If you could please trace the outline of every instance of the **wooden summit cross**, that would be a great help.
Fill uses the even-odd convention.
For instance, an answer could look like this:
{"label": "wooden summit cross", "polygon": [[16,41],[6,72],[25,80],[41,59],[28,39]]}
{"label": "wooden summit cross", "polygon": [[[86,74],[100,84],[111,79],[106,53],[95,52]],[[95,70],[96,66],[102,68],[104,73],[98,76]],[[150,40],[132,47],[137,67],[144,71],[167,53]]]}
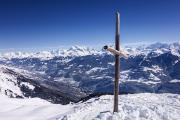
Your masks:
{"label": "wooden summit cross", "polygon": [[[119,88],[119,84],[120,70],[120,63],[119,56],[117,53],[115,56],[115,75],[114,90],[114,112],[118,112],[118,102]],[[118,52],[120,49],[120,44],[119,46],[120,38],[120,16],[118,12],[116,14],[116,28],[115,43],[115,48]]]}
{"label": "wooden summit cross", "polygon": [[116,26],[115,41],[115,49],[111,48],[107,46],[104,46],[104,49],[111,52],[111,53],[115,55],[115,73],[114,88],[114,107],[113,112],[118,112],[118,100],[119,90],[119,86],[120,70],[120,61],[119,57],[123,57],[127,58],[127,54],[126,54],[122,51],[120,51],[120,44],[119,46],[120,42],[120,15],[117,11],[116,16]]}

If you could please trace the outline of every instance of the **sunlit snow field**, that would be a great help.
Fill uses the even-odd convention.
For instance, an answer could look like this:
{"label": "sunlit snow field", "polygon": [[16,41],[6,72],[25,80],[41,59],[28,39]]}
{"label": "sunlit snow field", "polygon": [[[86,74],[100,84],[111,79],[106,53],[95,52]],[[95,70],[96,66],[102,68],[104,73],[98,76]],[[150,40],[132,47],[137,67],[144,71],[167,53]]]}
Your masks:
{"label": "sunlit snow field", "polygon": [[0,114],[0,120],[93,120],[91,119],[98,120],[179,120],[180,116],[180,95],[174,94],[157,94],[143,93],[139,94],[119,95],[119,113],[113,115],[112,111],[113,105],[113,96],[108,95],[106,96],[102,96],[98,98],[93,98],[85,102],[81,102],[74,104],[72,103],[67,105],[53,104],[43,100],[37,98],[23,99],[10,99],[3,95],[0,95],[0,107],[1,105]]}

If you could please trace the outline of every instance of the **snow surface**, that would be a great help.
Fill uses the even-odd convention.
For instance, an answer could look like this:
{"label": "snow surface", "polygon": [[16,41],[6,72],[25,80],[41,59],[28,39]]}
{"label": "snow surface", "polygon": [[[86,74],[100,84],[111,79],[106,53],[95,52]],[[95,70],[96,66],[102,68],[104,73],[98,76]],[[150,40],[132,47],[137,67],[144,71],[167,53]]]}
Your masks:
{"label": "snow surface", "polygon": [[179,120],[180,116],[180,95],[174,94],[157,94],[143,93],[139,94],[119,95],[119,113],[113,114],[112,110],[113,106],[113,96],[108,95],[95,98],[93,98],[85,102],[73,103],[66,105],[52,104],[46,101],[36,98],[27,99],[23,99],[7,98],[6,96],[0,95],[0,106],[4,109],[0,109],[0,120]]}
{"label": "snow surface", "polygon": [[68,105],[66,106],[52,104],[44,100],[42,100],[38,98],[25,99],[7,98],[7,96],[0,95],[0,107],[1,105],[0,114],[0,120],[47,120],[52,117],[59,114],[59,113],[63,113],[64,109],[66,109],[64,110],[70,109],[71,106]]}

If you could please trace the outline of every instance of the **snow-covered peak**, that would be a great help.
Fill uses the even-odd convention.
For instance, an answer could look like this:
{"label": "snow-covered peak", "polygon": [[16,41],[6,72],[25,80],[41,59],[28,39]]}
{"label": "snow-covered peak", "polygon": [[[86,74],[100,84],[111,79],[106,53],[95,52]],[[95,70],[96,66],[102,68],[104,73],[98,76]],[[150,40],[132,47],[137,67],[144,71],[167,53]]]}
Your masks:
{"label": "snow-covered peak", "polygon": [[155,55],[159,55],[167,52],[171,52],[173,54],[177,56],[180,56],[180,44],[179,42],[171,43],[162,43],[156,42],[158,43],[148,44],[142,44],[134,46],[135,45],[130,46],[132,45],[125,46],[124,49],[128,51],[130,55],[137,56],[135,55],[139,55],[141,54],[146,55],[150,53],[153,53]]}
{"label": "snow-covered peak", "polygon": [[57,55],[55,56],[66,56],[64,57],[69,56],[83,56],[95,54],[99,54],[100,52],[94,49],[88,48],[90,47],[78,46],[73,46],[68,49],[60,50],[55,51],[57,52],[53,52]]}
{"label": "snow-covered peak", "polygon": [[148,49],[152,49],[150,50],[156,49],[167,48],[168,50],[169,45],[166,43],[161,43],[157,42],[157,43],[150,44],[150,45],[145,48]]}
{"label": "snow-covered peak", "polygon": [[170,44],[170,48],[179,49],[180,49],[180,43],[179,42],[175,42],[175,43]]}

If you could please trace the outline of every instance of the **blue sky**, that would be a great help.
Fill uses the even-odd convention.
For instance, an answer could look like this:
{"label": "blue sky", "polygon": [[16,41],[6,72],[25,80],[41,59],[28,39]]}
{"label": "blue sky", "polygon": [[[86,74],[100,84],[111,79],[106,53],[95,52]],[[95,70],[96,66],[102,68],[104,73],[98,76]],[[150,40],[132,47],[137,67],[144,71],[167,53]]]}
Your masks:
{"label": "blue sky", "polygon": [[128,44],[142,42],[161,42],[180,41],[180,1],[178,0],[0,0],[0,50],[4,50],[8,49],[17,50],[24,49],[22,50],[37,49],[53,48],[60,47],[68,47],[74,45],[83,45],[95,47],[100,47],[105,44],[109,44],[114,42],[115,23],[115,12],[119,11],[121,15],[121,44]]}

